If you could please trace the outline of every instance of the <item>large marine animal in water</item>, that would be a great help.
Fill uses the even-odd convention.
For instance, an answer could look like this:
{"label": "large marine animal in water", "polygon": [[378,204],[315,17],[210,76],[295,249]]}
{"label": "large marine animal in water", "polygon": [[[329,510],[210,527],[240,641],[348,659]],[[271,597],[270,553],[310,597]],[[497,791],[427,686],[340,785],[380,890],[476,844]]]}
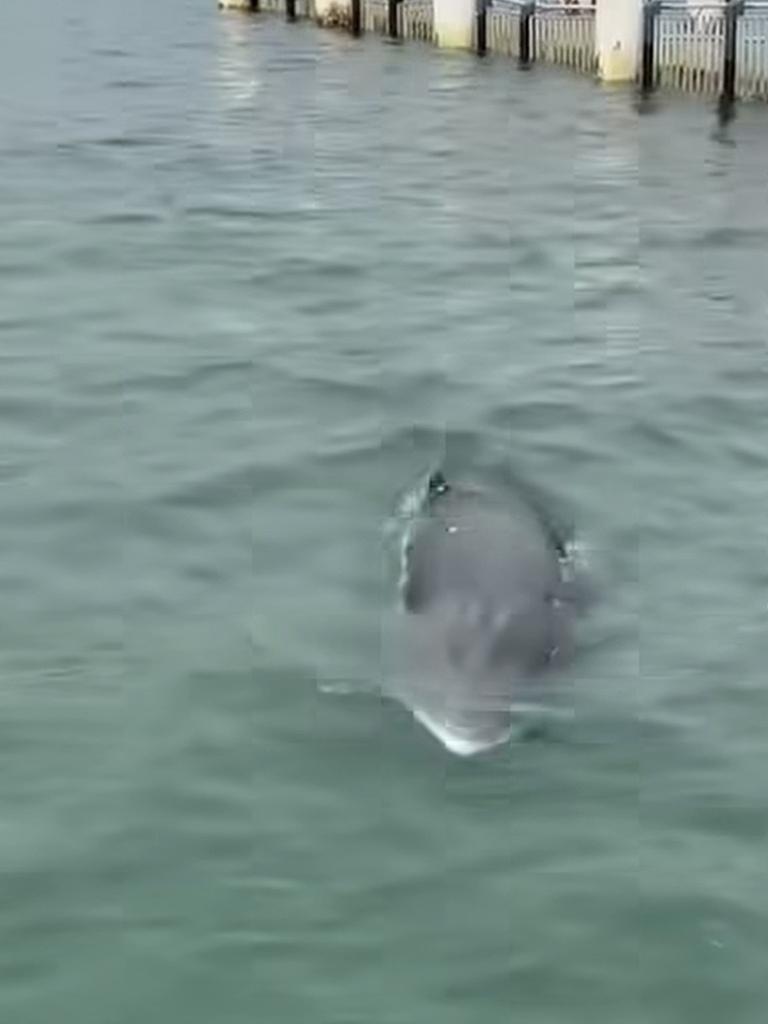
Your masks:
{"label": "large marine animal in water", "polygon": [[414,511],[401,533],[399,597],[394,643],[397,649],[396,668],[388,676],[386,687],[449,751],[466,757],[496,746],[510,739],[521,707],[539,703],[553,669],[565,663],[573,648],[572,629],[584,592],[569,545],[527,494],[500,493],[486,486],[448,479],[442,471],[431,472]]}

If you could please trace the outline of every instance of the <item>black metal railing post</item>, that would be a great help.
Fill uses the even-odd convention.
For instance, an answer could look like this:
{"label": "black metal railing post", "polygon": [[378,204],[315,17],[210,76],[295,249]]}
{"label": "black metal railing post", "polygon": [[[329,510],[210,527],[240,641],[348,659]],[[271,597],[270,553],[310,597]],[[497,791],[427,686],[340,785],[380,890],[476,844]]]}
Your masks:
{"label": "black metal railing post", "polygon": [[478,56],[484,56],[487,51],[487,9],[489,0],[476,0],[475,14],[476,16],[476,51]]}
{"label": "black metal railing post", "polygon": [[736,56],[738,29],[738,21],[744,11],[744,0],[728,0],[725,7],[722,82],[720,101],[720,106],[723,111],[730,109],[734,102],[736,93]]}
{"label": "black metal railing post", "polygon": [[286,17],[287,21],[292,22],[296,20],[296,0],[286,0]]}
{"label": "black metal railing post", "polygon": [[642,34],[641,90],[645,94],[650,93],[655,85],[655,42],[657,17],[661,7],[661,0],[645,0],[643,7]]}
{"label": "black metal railing post", "polygon": [[351,0],[351,11],[350,30],[352,35],[356,37],[360,36],[362,28],[362,0]]}
{"label": "black metal railing post", "polygon": [[520,8],[519,21],[520,38],[519,51],[519,58],[522,65],[528,65],[533,60],[534,54],[534,46],[533,31],[535,11],[535,0],[528,0],[528,2],[523,3]]}
{"label": "black metal railing post", "polygon": [[388,20],[388,35],[390,39],[398,39],[398,4],[399,0],[387,0]]}

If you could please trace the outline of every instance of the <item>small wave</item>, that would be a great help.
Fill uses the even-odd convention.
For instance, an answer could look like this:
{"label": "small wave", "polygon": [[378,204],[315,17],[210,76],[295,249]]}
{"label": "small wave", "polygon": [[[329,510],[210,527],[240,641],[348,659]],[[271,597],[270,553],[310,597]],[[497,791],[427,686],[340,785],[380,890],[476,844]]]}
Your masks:
{"label": "small wave", "polygon": [[121,136],[109,136],[88,140],[93,146],[111,149],[113,148],[122,149],[139,149],[150,148],[164,145],[166,141],[163,137],[159,136],[123,135]]}
{"label": "small wave", "polygon": [[130,52],[121,48],[111,47],[103,47],[94,49],[90,51],[93,56],[110,58],[123,58],[132,56]]}
{"label": "small wave", "polygon": [[97,215],[87,219],[83,223],[94,226],[139,226],[160,223],[163,218],[157,213],[146,211],[116,211]]}
{"label": "small wave", "polygon": [[202,204],[183,207],[183,213],[185,217],[194,218],[224,220],[263,221],[282,221],[289,219],[305,222],[307,217],[307,211],[303,209],[281,208],[277,206],[266,208],[238,206],[222,204]]}
{"label": "small wave", "polygon": [[657,449],[666,456],[672,450],[684,451],[690,448],[693,439],[688,439],[682,436],[679,430],[674,430],[658,422],[652,422],[648,420],[641,420],[636,423],[634,432],[637,440]]}
{"label": "small wave", "polygon": [[153,496],[154,500],[167,507],[201,510],[217,510],[233,504],[251,504],[266,486],[284,482],[287,473],[280,467],[273,467],[270,473],[263,467],[256,467],[246,461],[196,479],[188,480]]}
{"label": "small wave", "polygon": [[134,90],[153,89],[159,87],[160,83],[155,81],[140,79],[116,79],[106,83],[106,88],[118,90]]}

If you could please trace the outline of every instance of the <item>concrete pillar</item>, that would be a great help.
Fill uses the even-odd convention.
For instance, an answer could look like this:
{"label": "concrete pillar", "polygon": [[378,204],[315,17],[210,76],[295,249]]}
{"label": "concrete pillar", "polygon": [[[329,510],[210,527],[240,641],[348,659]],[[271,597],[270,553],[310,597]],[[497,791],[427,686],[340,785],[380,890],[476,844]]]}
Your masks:
{"label": "concrete pillar", "polygon": [[435,39],[438,46],[446,48],[470,49],[473,45],[475,10],[475,0],[433,0],[434,6],[434,25]]}
{"label": "concrete pillar", "polygon": [[600,77],[605,81],[612,82],[631,81],[635,79],[639,64],[642,14],[642,0],[597,0],[596,19],[596,39]]}
{"label": "concrete pillar", "polygon": [[251,0],[218,0],[218,5],[220,9],[251,10],[252,8]]}

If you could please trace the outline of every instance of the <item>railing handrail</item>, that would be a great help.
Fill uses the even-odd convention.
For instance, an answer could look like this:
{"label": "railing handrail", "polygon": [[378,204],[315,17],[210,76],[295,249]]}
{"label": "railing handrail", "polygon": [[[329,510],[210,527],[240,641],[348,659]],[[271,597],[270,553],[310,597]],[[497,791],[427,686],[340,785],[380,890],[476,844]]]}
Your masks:
{"label": "railing handrail", "polygon": [[[596,10],[595,5],[589,0],[583,0],[579,3],[571,3],[555,0],[498,0],[499,6],[522,9],[531,9],[535,12],[546,11],[559,11],[569,14],[577,14],[582,13],[594,15]],[[491,0],[495,4],[497,0]]]}
{"label": "railing handrail", "polygon": [[730,6],[739,7],[745,13],[752,11],[764,11],[768,13],[768,0],[718,0],[696,0],[692,3],[684,0],[649,0],[644,0],[644,6],[656,6],[661,13],[670,13],[689,14],[699,11],[712,10],[723,14]]}

